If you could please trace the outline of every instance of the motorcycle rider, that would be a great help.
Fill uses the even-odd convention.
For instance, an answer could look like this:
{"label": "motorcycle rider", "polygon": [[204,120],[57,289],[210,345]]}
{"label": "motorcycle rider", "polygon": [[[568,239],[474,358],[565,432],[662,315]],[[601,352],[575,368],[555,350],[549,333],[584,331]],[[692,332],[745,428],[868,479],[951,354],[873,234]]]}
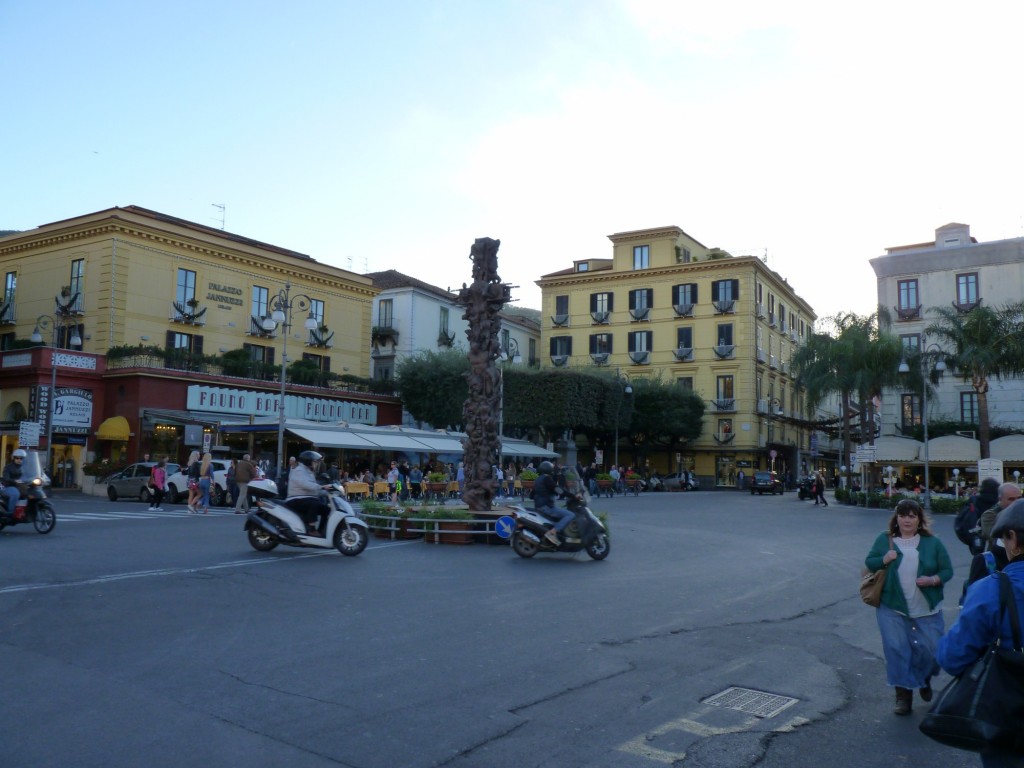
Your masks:
{"label": "motorcycle rider", "polygon": [[20,492],[16,484],[22,480],[22,465],[27,455],[25,451],[19,448],[13,451],[10,462],[3,468],[2,479],[4,484],[3,493],[8,515],[13,515],[20,496]]}
{"label": "motorcycle rider", "polygon": [[545,534],[545,538],[552,544],[557,547],[560,543],[558,535],[574,518],[573,513],[566,509],[557,507],[554,502],[560,494],[554,475],[555,469],[551,461],[542,461],[538,469],[539,474],[534,486],[533,497],[535,509],[550,518],[557,518],[554,528],[548,530]]}
{"label": "motorcycle rider", "polygon": [[[289,471],[287,506],[298,514],[306,524],[309,533],[317,533],[323,537],[330,507],[321,497],[321,491],[329,486],[321,486],[316,479],[316,468],[323,457],[319,452],[308,450],[300,453],[297,464]],[[320,519],[319,528],[313,527],[318,515]]]}

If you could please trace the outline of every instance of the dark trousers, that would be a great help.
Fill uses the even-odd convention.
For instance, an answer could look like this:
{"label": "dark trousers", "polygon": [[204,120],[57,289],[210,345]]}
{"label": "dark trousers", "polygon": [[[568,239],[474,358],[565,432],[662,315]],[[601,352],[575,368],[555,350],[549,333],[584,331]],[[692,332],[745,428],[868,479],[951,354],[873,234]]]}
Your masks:
{"label": "dark trousers", "polygon": [[162,489],[154,487],[151,491],[152,497],[151,507],[160,507],[165,495],[165,491]]}
{"label": "dark trousers", "polygon": [[311,496],[304,496],[290,499],[286,502],[287,506],[301,517],[308,527],[312,526],[319,515],[320,520],[318,530],[322,535],[325,530],[329,509],[328,505],[322,502],[319,498]]}

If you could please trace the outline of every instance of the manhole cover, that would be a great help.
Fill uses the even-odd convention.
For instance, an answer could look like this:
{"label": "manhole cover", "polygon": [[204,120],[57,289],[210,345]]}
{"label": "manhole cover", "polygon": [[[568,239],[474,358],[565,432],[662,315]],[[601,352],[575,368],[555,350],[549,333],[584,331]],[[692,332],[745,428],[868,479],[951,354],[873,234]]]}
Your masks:
{"label": "manhole cover", "polygon": [[721,707],[733,709],[762,718],[773,717],[799,701],[798,699],[746,688],[731,687],[702,701],[701,703]]}

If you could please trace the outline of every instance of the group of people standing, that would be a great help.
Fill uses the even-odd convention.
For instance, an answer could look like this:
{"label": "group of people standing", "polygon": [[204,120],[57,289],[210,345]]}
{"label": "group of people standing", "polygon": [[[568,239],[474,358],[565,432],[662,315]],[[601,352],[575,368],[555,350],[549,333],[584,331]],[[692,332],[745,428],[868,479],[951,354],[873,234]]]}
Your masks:
{"label": "group of people standing", "polygon": [[[942,609],[945,586],[954,575],[950,554],[934,532],[921,505],[915,499],[902,499],[896,504],[885,531],[877,536],[864,562],[869,571],[887,568],[880,604],[875,611],[881,636],[888,685],[895,689],[894,714],[907,716],[912,710],[915,689],[924,703],[933,699],[932,679],[942,669],[957,677],[976,663],[998,637],[1012,648],[1012,634],[1008,616],[1000,613],[998,570],[1008,575],[1020,614],[1024,616],[1024,508],[1020,488],[1011,482],[999,485],[995,503],[982,514],[981,536],[985,550],[975,556],[965,591],[961,612],[954,626],[946,633]],[[987,768],[1024,767],[1024,755],[993,749],[981,752],[981,764]]]}

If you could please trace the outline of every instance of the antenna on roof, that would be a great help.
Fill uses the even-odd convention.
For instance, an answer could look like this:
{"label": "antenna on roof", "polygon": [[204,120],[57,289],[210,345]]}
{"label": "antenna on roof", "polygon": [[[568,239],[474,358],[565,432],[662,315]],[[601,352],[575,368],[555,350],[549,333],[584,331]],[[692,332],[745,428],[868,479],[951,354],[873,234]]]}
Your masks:
{"label": "antenna on roof", "polygon": [[210,204],[216,208],[220,211],[220,229],[223,230],[225,229],[226,215],[226,204]]}

